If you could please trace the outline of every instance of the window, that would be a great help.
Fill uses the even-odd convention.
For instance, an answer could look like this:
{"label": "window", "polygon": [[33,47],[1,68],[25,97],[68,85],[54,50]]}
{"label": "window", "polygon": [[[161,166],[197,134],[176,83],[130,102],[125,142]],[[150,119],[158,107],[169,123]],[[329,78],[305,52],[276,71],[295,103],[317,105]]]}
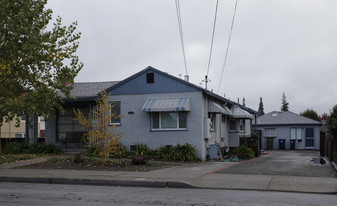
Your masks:
{"label": "window", "polygon": [[121,123],[121,109],[120,102],[113,102],[112,104],[111,113],[114,114],[111,118],[111,122],[109,123],[116,125],[120,125]]}
{"label": "window", "polygon": [[229,130],[232,131],[236,131],[236,120],[230,120],[229,122],[230,126]]}
{"label": "window", "polygon": [[186,129],[187,127],[187,112],[153,112],[152,115],[152,130],[173,130]]}
{"label": "window", "polygon": [[306,147],[314,147],[314,129],[312,128],[307,128],[305,129],[306,143]]}
{"label": "window", "polygon": [[302,140],[302,128],[291,128],[291,135],[290,139],[295,140],[293,139]]}
{"label": "window", "polygon": [[147,79],[147,83],[149,84],[150,83],[154,83],[154,73],[147,73],[147,77],[146,75]]}
{"label": "window", "polygon": [[274,128],[265,128],[264,132],[264,136],[267,137],[276,137],[277,136],[276,131],[276,129]]}
{"label": "window", "polygon": [[245,131],[245,120],[240,120],[240,131]]}
{"label": "window", "polygon": [[226,116],[224,115],[222,115],[222,123],[225,123],[226,121]]}
{"label": "window", "polygon": [[216,114],[214,113],[209,113],[209,116],[208,114],[210,121],[210,131],[215,131],[215,127],[216,119],[215,120]]}

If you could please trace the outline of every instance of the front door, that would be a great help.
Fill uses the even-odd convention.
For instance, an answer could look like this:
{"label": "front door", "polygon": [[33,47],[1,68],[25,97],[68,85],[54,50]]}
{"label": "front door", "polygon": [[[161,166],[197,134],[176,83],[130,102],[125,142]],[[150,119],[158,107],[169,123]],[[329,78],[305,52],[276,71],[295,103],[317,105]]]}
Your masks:
{"label": "front door", "polygon": [[315,145],[314,136],[314,128],[306,128],[305,131],[305,139],[306,149],[314,149]]}

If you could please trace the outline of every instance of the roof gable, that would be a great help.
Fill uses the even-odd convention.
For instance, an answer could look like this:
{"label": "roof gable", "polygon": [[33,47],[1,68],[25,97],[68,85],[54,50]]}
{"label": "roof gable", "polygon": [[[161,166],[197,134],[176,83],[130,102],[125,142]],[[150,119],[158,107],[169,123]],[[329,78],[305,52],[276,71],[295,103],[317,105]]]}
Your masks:
{"label": "roof gable", "polygon": [[[192,92],[201,91],[202,88],[196,86],[184,80],[180,79],[168,74],[149,66],[145,69],[131,76],[107,89],[107,92],[112,95],[129,94],[136,94],[159,93],[163,93],[184,92]],[[147,74],[151,73],[153,74],[153,83],[147,83]]]}
{"label": "roof gable", "polygon": [[257,118],[257,125],[321,125],[321,122],[316,121],[311,119],[297,114],[289,111],[273,111]]}

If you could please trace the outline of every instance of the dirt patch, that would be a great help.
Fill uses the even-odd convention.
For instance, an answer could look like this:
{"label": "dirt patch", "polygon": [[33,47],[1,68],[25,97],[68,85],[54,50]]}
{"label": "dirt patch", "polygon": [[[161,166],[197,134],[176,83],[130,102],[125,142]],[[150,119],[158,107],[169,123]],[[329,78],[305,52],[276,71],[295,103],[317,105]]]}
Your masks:
{"label": "dirt patch", "polygon": [[104,162],[85,160],[82,162],[74,162],[73,160],[69,159],[60,160],[56,161],[51,159],[51,160],[42,163],[29,165],[15,168],[16,169],[56,169],[79,170],[90,170],[113,171],[148,171],[167,168],[179,165],[182,163],[174,162],[159,161],[153,160],[144,165],[133,165],[129,159],[122,160],[118,159],[116,160],[112,160],[108,162]]}

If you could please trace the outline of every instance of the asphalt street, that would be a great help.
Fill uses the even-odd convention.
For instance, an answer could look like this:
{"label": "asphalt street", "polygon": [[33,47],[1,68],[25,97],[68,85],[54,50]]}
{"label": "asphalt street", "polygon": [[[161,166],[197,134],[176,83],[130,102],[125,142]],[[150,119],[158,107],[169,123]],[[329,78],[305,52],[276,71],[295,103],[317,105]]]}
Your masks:
{"label": "asphalt street", "polygon": [[237,164],[223,170],[217,171],[217,173],[232,174],[243,174],[266,175],[289,176],[316,177],[335,177],[335,174],[329,163],[325,164],[320,164],[314,163],[313,158],[319,158],[319,151],[305,151],[287,150],[279,151],[275,150],[266,155],[262,156],[259,158],[249,161],[247,161],[241,164]]}
{"label": "asphalt street", "polygon": [[234,190],[195,189],[150,188],[138,187],[122,187],[100,186],[41,184],[13,183],[0,183],[0,205],[7,205],[18,206],[23,205],[46,206],[44,205],[52,206],[56,205],[69,206],[123,205],[204,205],[227,205],[231,206],[246,205],[270,205],[268,206],[283,205],[289,206],[296,205],[322,205],[335,205],[337,201],[337,195],[295,193],[283,192],[277,192]]}

